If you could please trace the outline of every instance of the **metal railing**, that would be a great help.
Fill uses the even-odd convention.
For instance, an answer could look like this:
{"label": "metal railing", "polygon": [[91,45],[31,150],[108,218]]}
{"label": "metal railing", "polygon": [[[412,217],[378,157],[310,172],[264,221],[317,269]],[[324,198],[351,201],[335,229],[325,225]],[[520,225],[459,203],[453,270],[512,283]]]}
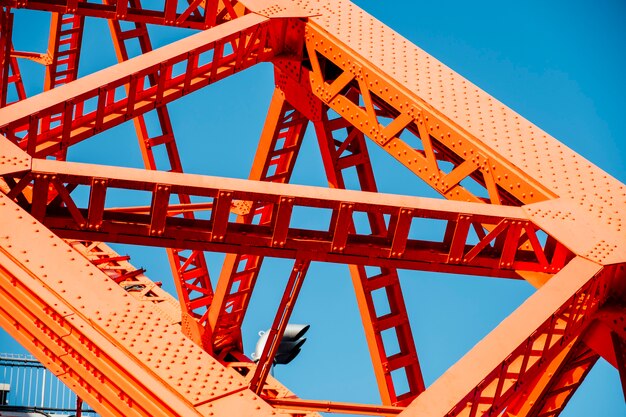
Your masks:
{"label": "metal railing", "polygon": [[[95,412],[82,403],[72,391],[51,372],[33,357],[27,355],[0,353],[0,410],[9,408],[17,412],[40,412],[41,414],[98,416]],[[81,406],[77,408],[79,402]]]}

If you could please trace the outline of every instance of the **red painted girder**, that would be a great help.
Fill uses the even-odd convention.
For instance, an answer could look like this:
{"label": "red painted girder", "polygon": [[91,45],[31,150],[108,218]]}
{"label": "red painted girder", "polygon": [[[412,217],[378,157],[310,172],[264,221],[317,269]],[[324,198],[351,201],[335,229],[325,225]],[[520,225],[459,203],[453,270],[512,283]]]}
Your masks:
{"label": "red painted girder", "polygon": [[[46,66],[44,82],[44,91],[50,90],[73,81],[77,78],[83,32],[84,32],[84,17],[75,15],[52,13],[50,25],[50,30],[48,50],[48,54],[52,62]],[[45,117],[42,122],[42,130],[50,130],[51,127],[59,125],[63,122],[62,114],[56,114]],[[57,160],[65,160],[67,156],[67,148],[62,148],[53,155]]]}
{"label": "red painted girder", "polygon": [[6,104],[12,104],[15,102],[20,101],[26,99],[26,92],[18,62],[16,58],[12,56],[10,60],[10,74],[8,78],[8,85],[13,84],[16,91],[17,99],[13,102]]}
{"label": "red painted girder", "polygon": [[[383,405],[405,405],[409,403],[425,389],[424,383],[401,287],[397,271],[392,268],[380,268],[380,270],[369,275],[363,265],[351,265],[350,269],[369,347],[375,374]],[[328,180],[331,187],[345,189],[344,171],[353,170],[356,174],[360,190],[377,193],[377,188],[372,167],[363,134],[344,119],[329,120],[327,107],[320,120],[314,123]],[[373,235],[384,236],[389,232],[382,213],[372,213],[367,219]],[[397,341],[398,353],[392,355],[386,352],[382,334],[386,331],[389,337]],[[389,305],[389,313],[380,313],[376,311],[373,295],[376,290],[385,300],[385,305]],[[399,392],[392,375],[394,371],[400,381],[406,381],[408,389],[404,392]],[[356,233],[353,224],[348,233]],[[339,217],[338,221],[347,221]],[[343,216],[340,209],[338,216]],[[401,228],[408,228],[406,224]]]}
{"label": "red painted girder", "polygon": [[3,7],[0,10],[0,108],[16,102],[7,102],[8,98],[9,86],[13,85],[17,96],[17,101],[23,100],[26,96],[25,90],[18,63],[14,53],[12,42],[13,15],[9,8]]}
{"label": "red painted girder", "polygon": [[147,1],[148,5],[144,7],[138,1],[131,5],[123,1],[97,3],[84,1],[60,0],[42,0],[34,1],[13,0],[5,2],[11,7],[47,11],[65,14],[72,14],[116,20],[124,20],[150,24],[199,29],[206,29],[234,19],[244,14],[244,7],[237,0],[209,0],[206,5],[204,1],[166,0],[162,2],[155,8],[153,2]]}
{"label": "red painted girder", "polygon": [[7,93],[9,81],[10,68],[12,44],[12,27],[13,15],[8,7],[2,7],[0,10],[0,107],[5,107],[7,103]]}
{"label": "red painted girder", "polygon": [[[137,269],[129,263],[130,257],[126,255],[119,255],[104,243],[68,240],[67,244],[82,255],[134,298],[141,303],[150,304],[149,308],[157,310],[162,320],[177,325],[181,323],[181,309],[178,300],[161,288],[161,283],[153,281],[144,274],[142,269]],[[280,396],[286,396],[290,398],[296,398],[292,393],[270,376],[267,380],[266,387],[271,390],[274,395],[278,392]],[[251,367],[255,365],[248,363]]]}
{"label": "red painted girder", "polygon": [[[12,190],[9,196],[23,202],[28,200],[19,194],[33,182],[33,194],[30,212],[65,237],[98,241],[113,241],[139,244],[230,252],[413,269],[436,270],[492,276],[517,277],[515,270],[553,273],[561,269],[570,256],[565,248],[549,238],[543,247],[537,238],[537,228],[529,221],[521,208],[359,192],[172,173],[34,159],[32,173],[14,179],[10,174],[3,177]],[[330,223],[327,230],[306,229],[292,225],[291,212],[302,208],[338,215],[339,211],[387,214],[391,219],[387,237],[364,234],[349,235],[350,222]],[[105,208],[107,188],[116,188],[153,193],[150,214],[133,214]],[[185,219],[171,215],[168,209],[170,194],[179,192],[211,199],[213,204],[211,220]],[[270,225],[243,224],[228,220],[232,202],[237,200],[276,205]],[[421,218],[445,220],[449,230],[442,239],[434,240],[412,235],[422,229],[413,225],[413,219]],[[70,193],[78,185],[90,188],[89,202],[74,200]],[[482,237],[473,243],[469,234],[470,224],[482,229]],[[58,191],[59,197],[49,203],[46,197],[50,183]],[[527,240],[535,241],[532,251],[520,250],[519,245]]]}
{"label": "red painted girder", "polygon": [[[72,83],[25,100],[0,111],[0,130],[32,155],[44,157],[155,108],[267,59],[279,51],[279,45],[271,45],[270,32],[286,22],[276,22],[254,14],[250,14],[236,20],[194,35],[148,53],[79,79]],[[62,116],[62,125],[49,130],[43,130],[43,119],[58,114]],[[152,76],[157,81],[154,86],[148,81]]]}
{"label": "red painted girder", "polygon": [[[615,308],[615,304],[611,302],[607,302],[600,311],[595,314],[593,322],[586,331],[584,335],[584,343],[602,358],[609,364],[617,369],[618,369],[617,358],[615,354],[612,337],[616,327],[612,327],[606,319],[606,312]],[[615,300],[614,295],[612,295],[612,300]],[[623,327],[619,330],[623,331]]]}
{"label": "red painted girder", "polygon": [[[39,54],[27,52],[19,52],[11,50],[9,61],[10,74],[6,78],[9,84],[14,84],[17,95],[17,102],[26,99],[26,94],[16,58],[28,58],[45,65],[44,92],[60,85],[65,84],[77,78],[78,65],[84,18],[80,16],[66,15],[62,16],[53,12],[50,27],[48,54]],[[11,40],[10,25],[12,18],[12,14],[8,15],[5,11],[0,23],[3,32],[1,37],[3,48],[7,39]],[[57,117],[48,117],[43,122],[45,129],[49,129],[51,123],[60,124],[61,120]],[[3,85],[1,107],[6,105],[7,86]],[[60,153],[60,159],[64,159],[64,153]]]}
{"label": "red painted girder", "polygon": [[600,356],[585,345],[582,337],[577,337],[572,340],[553,360],[545,364],[543,370],[534,380],[519,389],[512,397],[503,415],[507,417],[558,417],[597,361]]}
{"label": "red painted girder", "polygon": [[402,415],[410,416],[417,415],[425,417],[499,415],[519,388],[533,381],[570,341],[582,333],[592,320],[590,316],[603,305],[617,281],[623,278],[617,267],[604,267],[580,257],[576,257],[516,310],[460,360],[447,371],[413,402]]}
{"label": "red painted girder", "polygon": [[613,297],[616,301],[613,305],[607,306],[600,311],[597,316],[610,330],[610,331],[615,333],[624,340],[626,340],[626,306],[624,306],[624,301],[621,301],[619,293],[618,293]]}
{"label": "red painted girder", "polygon": [[249,388],[259,396],[262,392],[274,361],[296,302],[311,261],[296,260],[291,272],[276,313],[275,318],[268,332],[268,337],[260,357],[257,362],[257,366],[250,380]]}
{"label": "red painted girder", "polygon": [[[73,81],[77,79],[78,69],[84,25],[84,17],[77,15],[61,15],[53,12],[51,20],[48,53],[52,61],[51,64],[46,66],[46,71],[44,83],[44,91],[50,90]],[[60,119],[51,120],[51,122],[57,121],[60,122]]]}
{"label": "red painted girder", "polygon": [[[249,254],[227,254],[224,263],[213,301],[209,309],[209,321],[204,343],[207,349],[211,349],[218,354],[225,354],[234,349],[242,351],[241,335],[240,331],[263,260],[261,256]],[[268,182],[283,183],[289,182],[302,142],[309,121],[286,101],[282,92],[275,90],[250,173],[249,179]],[[269,226],[275,204],[253,204],[247,206],[248,213],[239,217],[237,221],[244,224],[254,224]]]}
{"label": "red painted girder", "polygon": [[620,336],[617,332],[612,332],[611,336],[618,370],[621,384],[625,401],[626,401],[626,340]]}
{"label": "red painted girder", "polygon": [[[448,199],[512,205],[544,200],[555,196],[547,192],[532,179],[523,178],[518,170],[500,159],[493,159],[487,150],[477,143],[457,126],[452,125],[442,115],[438,114],[421,99],[413,96],[388,78],[377,68],[362,61],[343,45],[339,44],[311,25],[307,27],[306,47],[307,53],[302,66],[293,65],[292,61],[278,57],[274,60],[279,87],[288,92],[290,100],[304,105],[312,100],[321,100],[375,143]],[[525,274],[524,277],[536,286],[542,285],[548,277],[538,274]],[[481,194],[477,187],[467,188],[463,187],[464,181],[472,181],[484,188]],[[523,249],[531,250],[537,242],[526,241]],[[351,164],[355,162],[346,157],[341,164]],[[546,214],[534,217],[543,221]],[[568,245],[572,248],[572,239],[568,239]],[[443,162],[452,167],[442,168]],[[334,54],[335,50],[342,50],[341,54]],[[566,236],[560,235],[563,242]]]}
{"label": "red painted girder", "polygon": [[[383,72],[379,67],[370,63],[334,37],[313,18],[307,24],[305,30],[306,57],[301,67],[290,64],[288,60],[275,61],[284,75],[297,82],[308,84],[314,95],[351,123],[407,168],[448,199],[489,202],[496,204],[521,205],[556,197],[536,181],[525,177],[523,172],[501,158],[439,112],[421,98],[417,97]],[[466,187],[466,181],[484,189],[477,195],[472,187]]]}
{"label": "red painted girder", "polygon": [[[204,253],[197,250],[187,252],[177,249],[167,248],[168,255],[176,288],[183,311],[183,328],[188,335],[198,343],[201,343],[201,327],[205,325],[207,318],[207,311],[213,297],[213,289]],[[148,126],[144,115],[139,115],[133,119],[136,134],[146,169],[176,172],[184,172],[167,106],[164,104],[155,108],[158,124],[157,134],[150,136]],[[119,21],[109,21],[109,25],[118,60],[122,62],[129,59],[127,43],[133,40],[137,41],[142,55],[152,51],[152,45],[146,24],[138,22],[130,23],[130,28],[122,29]],[[159,167],[154,154],[157,149],[165,149],[166,161],[159,160]],[[189,204],[192,200],[185,194],[177,194],[178,201],[182,204]],[[193,212],[184,212],[183,217],[191,219],[195,218]],[[148,78],[151,85],[156,85],[158,81],[156,77],[152,76]],[[128,3],[133,7],[139,5],[138,0],[132,0]],[[150,131],[155,132],[154,125]]]}
{"label": "red painted girder", "polygon": [[311,400],[292,398],[263,398],[274,407],[279,409],[292,410],[312,411],[336,413],[347,414],[369,415],[376,416],[395,416],[404,410],[404,407],[362,404],[347,403],[331,401]]}
{"label": "red painted girder", "polygon": [[181,321],[180,308],[176,300],[161,288],[161,283],[152,281],[144,274],[144,269],[138,269],[131,265],[129,256],[120,256],[104,243],[96,242],[70,240],[65,242],[81,254],[94,265],[128,293],[141,302],[155,304],[164,317],[169,319],[173,323]]}

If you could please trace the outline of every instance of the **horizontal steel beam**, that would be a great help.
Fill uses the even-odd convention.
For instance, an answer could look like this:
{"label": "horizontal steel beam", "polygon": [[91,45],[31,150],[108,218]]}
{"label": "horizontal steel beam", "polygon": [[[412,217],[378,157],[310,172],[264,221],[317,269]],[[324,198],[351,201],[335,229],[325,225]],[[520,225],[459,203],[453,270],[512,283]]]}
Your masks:
{"label": "horizontal steel beam", "polygon": [[204,1],[165,0],[156,5],[152,2],[144,0],[148,5],[144,6],[138,2],[134,2],[129,5],[129,1],[105,1],[98,3],[83,1],[61,0],[37,0],[33,1],[25,0],[13,0],[5,2],[11,7],[54,12],[64,14],[71,14],[116,20],[124,20],[159,25],[199,29],[207,29],[233,19],[244,12],[243,6],[236,0],[209,0],[206,5]]}
{"label": "horizontal steel beam", "polygon": [[264,398],[268,403],[278,409],[309,411],[314,411],[331,413],[350,414],[381,416],[393,416],[397,415],[405,409],[404,407],[378,405],[358,404],[330,401],[310,400],[294,398]]}
{"label": "horizontal steel beam", "polygon": [[[16,178],[9,175],[4,177],[11,190],[8,195],[20,202],[37,218],[61,236],[68,238],[261,255],[363,265],[383,266],[479,275],[518,278],[516,271],[531,271],[552,274],[562,268],[571,257],[567,249],[548,236],[541,242],[539,231],[528,218],[522,208],[373,193],[251,181],[165,172],[148,172],[143,170],[34,159],[32,172]],[[171,194],[184,193],[213,204],[210,214],[191,219],[173,215],[169,207]],[[151,199],[150,213],[144,214],[126,213],[118,208],[109,209],[111,204],[121,203],[106,196],[118,189],[139,196],[148,192]],[[271,220],[267,223],[239,224],[230,213],[235,205],[272,205]],[[379,234],[360,230],[359,217],[375,214],[387,217],[388,230]],[[443,236],[433,237],[422,225],[422,221],[441,222],[445,229]],[[312,216],[329,219],[325,225],[310,225],[306,220]],[[74,197],[73,192],[77,187],[87,190],[90,198]],[[53,187],[59,195],[51,202],[48,198],[48,187]],[[22,192],[32,186],[32,200]]]}

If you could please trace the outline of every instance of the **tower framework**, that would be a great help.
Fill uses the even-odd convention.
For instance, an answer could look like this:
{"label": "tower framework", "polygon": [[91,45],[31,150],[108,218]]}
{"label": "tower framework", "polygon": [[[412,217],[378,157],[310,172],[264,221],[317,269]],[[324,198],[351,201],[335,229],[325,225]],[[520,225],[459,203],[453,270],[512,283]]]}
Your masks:
{"label": "tower framework", "polygon": [[[626,187],[348,1],[174,0],[148,1],[5,0],[0,18],[2,60],[0,126],[0,213],[0,324],[100,414],[118,416],[291,415],[327,411],[381,415],[452,416],[501,415],[505,416],[558,416],[600,355],[615,367],[626,387],[626,355],[624,255]],[[299,399],[268,373],[311,261],[348,263],[382,404],[368,405]],[[538,290],[432,385],[425,387],[397,268],[525,279]],[[167,104],[262,62],[272,62],[276,86],[248,181],[184,174]],[[265,256],[295,260],[259,363],[255,364],[244,355],[241,329]],[[132,119],[145,165],[145,170],[68,162],[67,149]],[[387,153],[447,200],[379,194],[367,144]],[[167,248],[177,294],[176,300],[102,241]],[[86,17],[107,19],[120,64],[77,78]],[[12,46],[13,10],[23,8],[52,12],[48,54],[18,51]],[[307,129],[314,129],[330,189],[288,184]],[[17,59],[29,59],[45,64],[44,93],[27,99]],[[153,51],[148,24],[198,29],[196,33]],[[303,209],[315,216],[331,215],[324,230],[295,222],[296,213]],[[227,252],[220,275],[210,277],[204,251]],[[122,190],[127,196],[149,195],[149,204],[113,206],[111,195]],[[444,223],[446,231],[438,239],[423,233],[417,221]],[[382,293],[390,311],[381,314],[374,303]],[[391,354],[382,334],[392,334],[398,351]],[[131,48],[139,48],[142,54],[129,60]],[[346,190],[348,182],[364,192]]]}

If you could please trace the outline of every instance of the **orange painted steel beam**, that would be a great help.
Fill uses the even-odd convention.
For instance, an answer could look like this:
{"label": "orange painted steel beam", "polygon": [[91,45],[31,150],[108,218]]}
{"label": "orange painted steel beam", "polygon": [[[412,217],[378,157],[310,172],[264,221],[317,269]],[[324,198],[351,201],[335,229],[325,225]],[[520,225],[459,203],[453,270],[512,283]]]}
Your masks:
{"label": "orange painted steel beam", "polygon": [[[430,270],[435,268],[451,272],[509,277],[517,277],[516,270],[553,273],[561,269],[571,256],[565,247],[549,238],[543,247],[536,238],[537,229],[520,208],[457,202],[442,202],[438,200],[338,190],[257,182],[165,172],[151,172],[127,168],[115,168],[57,161],[33,159],[33,171],[15,180],[8,175],[3,176],[11,189],[10,198],[19,198],[22,191],[33,182],[33,196],[28,208],[31,214],[66,238],[200,249],[348,263]],[[327,231],[295,227],[291,225],[292,212],[301,207],[338,213],[347,209],[350,213],[381,213],[390,215],[394,226],[386,235],[350,234],[351,222],[338,221],[328,225]],[[149,215],[134,215],[106,210],[106,193],[110,187],[152,193],[152,207]],[[180,192],[212,199],[214,207],[210,220],[187,219],[168,216],[169,195]],[[270,226],[237,223],[229,220],[232,200],[276,204]],[[444,219],[451,230],[441,241],[418,240],[411,235],[412,218]],[[472,224],[492,230],[476,242],[470,242],[469,228]],[[89,190],[89,201],[83,202],[73,199],[70,192],[77,186],[86,186]],[[529,239],[537,242],[531,251],[519,249],[520,244]],[[60,195],[50,203],[46,195],[51,184]]]}
{"label": "orange painted steel beam", "polygon": [[[244,2],[255,12],[192,38],[216,36],[218,63],[203,77],[188,39],[174,45],[190,53],[192,71],[171,78],[172,59],[179,59],[172,47],[133,61],[147,73],[129,72],[130,64],[114,67],[85,83],[75,82],[41,98],[0,110],[0,127],[32,154],[42,157],[187,93],[193,80],[205,86],[213,73],[236,71],[240,56],[252,52],[251,61],[272,59],[277,67],[277,83],[286,95],[297,86],[304,94],[292,94],[292,104],[311,120],[320,122],[322,102],[447,198],[517,206],[516,224],[502,225],[512,207],[484,208],[454,203],[426,209],[428,219],[443,215],[449,226],[444,240],[437,242],[442,258],[423,256],[422,263],[433,270],[467,272],[473,262],[488,262],[473,272],[525,275],[524,268],[551,273],[565,267],[465,357],[423,393],[403,413],[426,415],[475,415],[483,412],[499,414],[514,397],[515,389],[541,379],[548,364],[556,363],[566,346],[587,328],[592,315],[608,297],[624,297],[614,279],[623,280],[622,266],[602,266],[625,263],[622,227],[625,187],[346,0],[298,2],[303,10],[294,14],[292,1],[282,0],[271,3],[249,0]],[[120,218],[141,225],[142,243],[161,244],[151,230],[166,232],[190,219],[174,219],[167,198],[176,188],[206,191],[195,176],[167,177],[156,172],[148,190],[134,186],[144,176],[91,168],[94,175],[67,171],[67,166],[35,160],[33,171],[22,154],[3,146],[0,156],[0,170],[13,198],[36,218],[47,220],[64,214],[62,227],[73,227],[90,236],[104,233],[97,226],[106,228]],[[3,289],[0,318],[4,327],[18,325],[11,333],[42,357],[62,342],[74,346],[87,340],[97,340],[92,347],[54,356],[57,364],[65,360],[64,377],[75,382],[80,395],[97,402],[108,414],[119,415],[122,398],[111,396],[111,384],[91,380],[84,367],[99,349],[117,353],[112,345],[130,343],[124,338],[103,336],[107,331],[97,328],[76,343],[75,336],[89,331],[94,315],[77,299],[72,299],[68,308],[82,312],[68,318],[79,322],[67,338],[56,329],[40,332],[29,314],[56,310],[65,284],[37,273],[12,243],[0,262]],[[209,230],[207,238],[230,239],[234,232],[253,230],[267,244],[257,254],[275,254],[281,250],[274,243],[290,236],[291,197],[307,202],[307,207],[322,208],[310,202],[318,191],[307,194],[297,187],[261,193],[246,186],[231,190],[232,181],[221,180],[225,187],[211,186],[213,220],[201,225]],[[63,0],[11,3],[15,6],[176,26],[206,27],[245,13],[224,3],[192,1],[189,7],[167,0],[162,9],[150,12],[136,3],[97,4]],[[408,257],[403,222],[410,222],[403,199],[388,212],[387,196],[365,195],[326,200],[336,219],[356,209],[336,204],[356,201],[370,217],[390,213],[393,227],[383,236],[351,236],[348,228],[329,229],[323,249],[337,261],[354,262],[354,258],[333,249],[372,241],[392,268]],[[149,380],[113,364],[105,370],[128,391],[149,399],[125,415],[153,414],[189,403],[169,402],[159,409],[162,391],[172,393],[170,384],[143,386]],[[153,193],[149,214],[135,215],[106,209],[106,191],[121,184]],[[234,196],[218,192],[236,193],[244,203],[259,197],[275,209],[266,228],[227,221]],[[223,60],[219,52],[226,32],[240,25],[242,34],[250,35],[252,50],[240,47],[235,60]],[[44,229],[16,207],[20,217],[10,229],[12,239],[31,242]],[[227,396],[211,413],[232,415],[234,409],[252,412],[253,397],[242,399]],[[62,262],[72,265],[67,255],[50,260],[41,246],[34,248],[45,267],[61,271]],[[70,192],[82,181],[92,191],[88,202],[75,201]],[[56,132],[40,128],[42,118],[60,115],[61,125]],[[95,87],[98,93],[90,97],[97,110],[85,113],[79,108]],[[230,346],[239,344],[237,319],[229,324]],[[129,98],[121,105],[115,102],[115,90],[126,84]],[[128,348],[124,353],[136,363],[151,356]],[[129,73],[126,80],[96,78],[119,71]],[[160,77],[145,94],[145,76],[157,73]],[[16,214],[10,201],[0,220],[6,221]],[[540,229],[548,233],[550,244],[544,245],[535,234]],[[59,193],[52,202],[47,199],[50,181]],[[479,243],[467,241],[471,226],[477,231]],[[104,398],[89,392],[90,386],[104,389]],[[294,241],[319,236],[298,232]],[[37,279],[45,283],[40,292],[31,290]],[[279,17],[307,17],[303,20],[280,21]],[[11,48],[4,42],[5,67]],[[197,360],[204,366],[208,357],[202,353]],[[535,257],[521,266],[519,257]],[[622,350],[621,343],[611,345],[613,352]],[[145,100],[138,112],[135,100]],[[570,251],[579,256],[568,263]],[[157,327],[155,335],[170,328]],[[355,164],[355,157],[341,163]]]}
{"label": "orange painted steel beam", "polygon": [[161,284],[150,280],[145,274],[143,269],[137,269],[131,265],[129,256],[122,256],[118,254],[105,244],[101,242],[92,242],[68,240],[67,244],[82,255],[128,293],[141,302],[153,304],[158,308],[163,318],[172,323],[181,323],[181,310],[177,301],[161,288]]}
{"label": "orange painted steel beam", "polygon": [[611,305],[608,305],[599,312],[597,316],[610,330],[624,340],[626,340],[626,307],[619,297],[614,297],[616,302]]}
{"label": "orange painted steel beam", "polygon": [[[495,204],[520,205],[541,201],[555,196],[534,181],[528,181],[523,174],[511,166],[495,158],[489,149],[481,146],[465,132],[444,118],[421,99],[408,92],[373,65],[369,65],[347,47],[338,42],[315,24],[309,23],[306,28],[306,55],[303,67],[295,68],[279,60],[277,64],[285,76],[300,80],[300,84],[309,84],[313,94],[351,123],[406,167],[445,197],[451,199],[489,202]],[[485,189],[483,195],[476,195],[462,184],[468,181]],[[444,163],[451,166],[444,171]],[[336,49],[342,51],[340,55],[335,53]]]}
{"label": "orange painted steel beam", "polygon": [[590,315],[599,309],[606,300],[615,281],[623,279],[623,267],[603,267],[578,256],[533,295],[460,360],[447,371],[413,402],[402,415],[439,416],[457,416],[498,415],[506,406],[518,387],[530,382],[542,372],[544,367],[566,347],[569,341],[582,333],[590,322]]}
{"label": "orange painted steel beam", "polygon": [[[465,167],[470,171],[472,162],[478,168],[471,174],[476,182],[483,176],[484,188],[490,190],[488,200],[510,200],[506,195],[528,205],[534,219],[555,233],[577,253],[602,263],[624,262],[625,258],[614,251],[623,243],[616,220],[626,215],[622,207],[624,185],[598,168],[437,60],[346,0],[337,0],[332,8],[342,12],[310,17],[306,27],[307,55],[311,62],[304,61],[302,68],[285,66],[285,61],[276,61],[291,80],[310,84],[315,94],[385,148],[403,164],[449,198],[473,199],[441,174],[432,176],[423,172],[432,159],[430,147],[412,140],[406,147],[396,133],[404,126],[424,124],[430,134],[418,134],[442,145],[442,153],[464,159]],[[354,72],[358,74],[357,87],[370,95],[371,100],[364,100],[362,108],[356,108],[345,98],[346,87],[352,88]],[[314,65],[315,58],[324,62],[331,61],[329,73],[324,73]],[[384,127],[376,122],[378,106],[388,113],[381,115]],[[487,174],[487,168],[492,175],[496,188]],[[377,106],[375,95],[384,103]],[[332,79],[335,86],[330,90],[328,84]],[[397,118],[390,108],[401,113]],[[433,148],[436,160],[439,152]],[[598,201],[597,195],[607,196]],[[461,178],[461,171],[453,179]],[[414,153],[416,147],[422,152]]]}
{"label": "orange painted steel beam", "polygon": [[[201,326],[206,320],[206,313],[213,294],[204,256],[201,251],[193,251],[187,256],[176,250],[169,251],[180,299],[191,316],[185,315],[185,328],[190,336],[200,343],[200,330],[196,328],[195,321],[199,321]],[[74,80],[76,77],[84,17],[79,15],[62,15],[53,12],[49,50],[53,61],[46,69],[45,91]],[[153,138],[148,137],[146,124],[143,115],[136,116],[134,120],[146,166],[150,169],[156,169],[156,163],[153,154],[155,148],[162,146],[166,148],[170,166],[168,170],[182,173],[182,167],[174,139],[167,109],[164,105],[156,108],[161,128],[162,134]],[[125,43],[132,39],[138,39],[142,54],[152,50],[145,22],[135,22],[133,30],[122,30],[118,21],[111,21],[111,27],[114,43],[119,60],[123,61],[128,59]],[[50,126],[59,124],[64,115],[60,113],[44,119],[42,130],[49,130]],[[65,159],[67,147],[54,154],[59,159]],[[157,84],[156,77],[152,76],[149,81],[153,86]],[[179,197],[183,203],[190,203],[182,193]],[[139,2],[133,2],[130,7],[140,7]],[[193,218],[193,213],[189,212],[185,216]],[[59,66],[63,66],[64,70],[59,72]]]}
{"label": "orange painted steel beam", "polygon": [[[77,15],[63,15],[53,12],[50,25],[51,27],[48,49],[48,53],[52,62],[46,66],[46,70],[44,82],[44,91],[46,91],[71,82],[77,79],[82,39],[84,28],[84,17]],[[50,123],[56,122],[60,122],[60,118],[56,120],[51,120]]]}
{"label": "orange painted steel beam", "polygon": [[23,1],[8,1],[10,7],[47,11],[65,14],[70,14],[119,20],[125,20],[142,23],[200,29],[206,29],[236,18],[244,13],[244,7],[236,0],[214,0],[204,1],[166,0],[157,5],[145,0],[146,6],[137,1],[131,5],[122,1],[117,1],[98,3],[68,0],[60,1]]}
{"label": "orange painted steel beam", "polygon": [[[181,306],[176,299],[162,289],[160,283],[153,281],[145,275],[143,269],[137,269],[129,263],[129,256],[120,256],[104,243],[67,240],[68,245],[78,252],[109,277],[114,282],[141,303],[147,303],[157,309],[161,320],[177,325],[181,325]],[[271,395],[273,399],[284,398],[297,399],[294,394],[281,385],[273,377],[267,376],[264,392]],[[229,362],[231,369],[238,367]]]}
{"label": "orange painted steel beam", "polygon": [[[185,333],[197,343],[201,345],[202,333],[202,327],[206,325],[207,313],[213,297],[213,289],[204,253],[198,250],[186,252],[177,249],[167,248],[168,256],[178,296],[183,307],[183,328]],[[163,104],[155,108],[158,124],[155,134],[150,135],[146,119],[142,113],[133,119],[136,134],[146,169],[155,170],[159,169],[174,172],[183,172],[183,169],[167,105]],[[141,54],[145,54],[153,50],[146,23],[134,22],[124,30],[119,21],[108,21],[118,61],[123,62],[130,58],[127,45],[132,41],[137,41]],[[163,148],[167,159],[158,163],[154,153]],[[181,204],[191,204],[190,198],[185,194],[178,194],[177,197]],[[157,85],[158,79],[153,75],[148,80],[151,86]],[[194,219],[194,212],[185,212],[184,217]],[[134,1],[129,4],[134,7],[140,3]],[[154,123],[150,128],[153,133],[155,128]]]}
{"label": "orange painted steel beam", "polygon": [[[48,55],[51,62],[46,67],[44,82],[44,92],[76,80],[78,77],[78,68],[80,57],[81,46],[84,28],[84,17],[76,15],[62,15],[57,13],[53,13],[51,18],[50,27],[50,32],[48,48]],[[47,118],[44,123],[43,130],[49,130],[53,124],[60,125],[62,121],[61,115],[55,115]],[[63,156],[61,160],[66,159]]]}
{"label": "orange painted steel beam", "polygon": [[381,416],[393,416],[397,415],[404,410],[404,407],[373,405],[346,403],[330,401],[311,400],[292,398],[265,398],[266,401],[277,409],[308,411],[314,411],[334,413],[366,415]]}
{"label": "orange painted steel beam", "polygon": [[26,99],[26,93],[18,62],[15,56],[15,50],[11,54],[9,68],[10,66],[10,74],[7,78],[8,83],[7,88],[7,95],[9,90],[8,86],[13,85],[15,89],[16,99],[12,102],[6,105],[19,101]]}
{"label": "orange painted steel beam", "polygon": [[[5,329],[102,415],[123,416],[205,416],[227,412],[235,400],[240,411],[270,416],[274,410],[247,389],[238,373],[219,364],[182,334],[179,326],[166,321],[154,304],[140,302],[117,285],[110,278],[13,203],[4,194],[0,194],[0,226],[2,239],[0,245],[0,322]],[[32,237],[39,238],[40,245],[32,245]],[[231,384],[223,385],[223,377],[231,380]]]}
{"label": "orange painted steel beam", "polygon": [[546,364],[543,372],[531,383],[520,389],[511,400],[504,414],[507,417],[548,417],[558,417],[599,358],[599,355],[586,346],[581,336],[572,340],[550,363]]}
{"label": "orange painted steel beam", "polygon": [[[67,244],[77,251],[129,294],[141,303],[147,303],[157,309],[161,320],[177,325],[181,324],[181,305],[169,294],[160,288],[160,283],[155,283],[143,274],[144,270],[133,267],[129,262],[129,256],[120,256],[109,247],[101,242],[91,242],[68,240]],[[272,377],[268,375],[264,392],[271,395],[276,400],[280,398],[289,398],[293,401],[298,399],[294,394],[281,385]],[[237,367],[229,364],[233,370]]]}
{"label": "orange painted steel beam", "polygon": [[584,334],[584,344],[618,370],[617,359],[615,355],[612,338],[612,331],[603,320],[597,319],[608,306],[612,303],[609,300],[606,304],[594,318],[594,320]]}
{"label": "orange painted steel beam", "polygon": [[[382,402],[386,405],[404,405],[409,403],[426,388],[424,383],[406,308],[398,274],[394,268],[382,268],[369,275],[364,265],[351,265],[350,270],[369,348]],[[318,121],[314,122],[325,168],[330,187],[346,189],[344,173],[352,170],[356,172],[360,189],[369,192],[378,192],[371,163],[363,134],[343,119],[330,120],[328,108]],[[369,226],[373,235],[385,235],[389,232],[382,213],[372,213],[368,216]],[[386,352],[382,334],[385,330],[398,342],[398,352],[394,354]],[[390,311],[383,313],[377,312],[374,303],[373,294],[376,290],[384,296]],[[407,392],[398,392],[392,373],[394,373],[407,383]],[[337,221],[351,221],[351,211],[345,210],[337,212]],[[405,216],[403,220],[404,224],[400,224],[401,215],[397,220],[396,230],[409,228],[411,220]],[[348,233],[356,233],[354,225]],[[344,134],[346,139],[340,140]],[[396,241],[397,248],[400,241]]]}
{"label": "orange painted steel beam", "polygon": [[[222,356],[234,349],[243,352],[240,330],[262,263],[262,257],[249,254],[234,255],[227,253],[213,299],[208,311],[209,319],[204,344],[206,348]],[[276,90],[271,101],[264,127],[248,179],[268,182],[283,183],[289,182],[306,130],[308,120],[288,103],[281,92]],[[247,214],[240,216],[237,221],[246,224],[269,225],[275,204],[251,204],[245,207]]]}
{"label": "orange painted steel beam", "polygon": [[[270,23],[269,19],[251,14],[234,21],[189,37],[151,52],[82,78],[71,84],[22,101],[14,105],[0,110],[0,129],[11,140],[19,144],[31,154],[40,157],[51,154],[164,104],[267,59],[277,52],[278,47],[270,48],[268,36],[272,28],[283,23]],[[41,120],[54,115],[62,115],[63,124],[46,131]],[[156,80],[156,84],[145,83],[147,79]],[[185,67],[184,71],[178,72],[181,65]]]}

